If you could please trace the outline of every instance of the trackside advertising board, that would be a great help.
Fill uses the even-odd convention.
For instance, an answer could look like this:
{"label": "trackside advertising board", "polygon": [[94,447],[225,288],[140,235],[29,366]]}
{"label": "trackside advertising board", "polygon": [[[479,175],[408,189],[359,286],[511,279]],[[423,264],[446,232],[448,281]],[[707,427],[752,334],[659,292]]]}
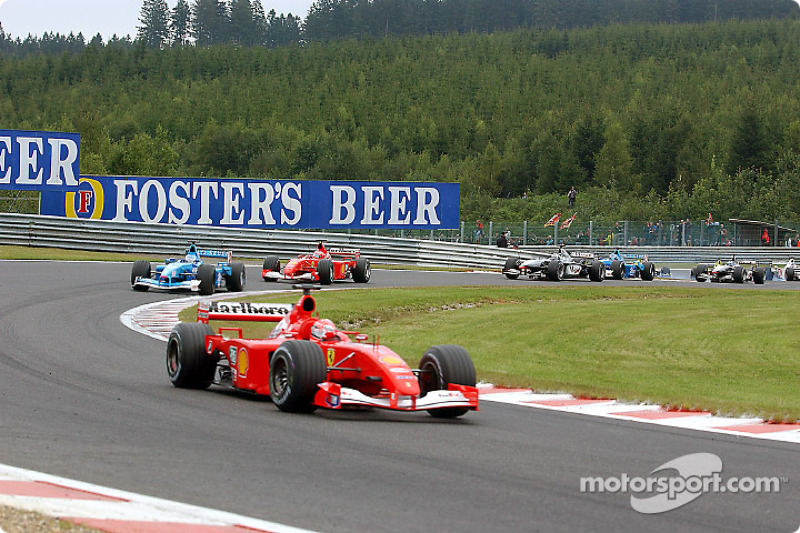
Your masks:
{"label": "trackside advertising board", "polygon": [[62,190],[78,187],[80,152],[80,135],[71,133],[22,131],[20,130],[0,130],[0,190]]}
{"label": "trackside advertising board", "polygon": [[460,201],[460,183],[256,180],[186,178],[110,177],[81,176],[73,190],[54,190],[41,187],[40,214],[73,218],[186,225],[199,225],[244,228],[306,229],[455,229],[459,227]]}

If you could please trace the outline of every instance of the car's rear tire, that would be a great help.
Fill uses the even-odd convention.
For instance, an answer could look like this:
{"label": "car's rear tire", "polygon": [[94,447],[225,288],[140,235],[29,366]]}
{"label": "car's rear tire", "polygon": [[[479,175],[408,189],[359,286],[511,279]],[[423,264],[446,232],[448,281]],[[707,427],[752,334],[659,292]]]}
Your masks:
{"label": "car's rear tire", "polygon": [[208,324],[198,323],[179,323],[173,329],[169,337],[166,352],[166,365],[169,378],[174,386],[180,388],[203,389],[208,388],[213,380],[218,360],[206,352],[205,345],[206,335],[213,335],[213,330]]}
{"label": "car's rear tire", "polygon": [[605,277],[605,265],[601,261],[593,260],[589,267],[589,277],[591,281],[596,282],[602,282]]}
{"label": "car's rear tire", "polygon": [[322,285],[329,285],[333,282],[334,278],[334,271],[333,262],[329,259],[322,259],[318,261],[317,270],[319,281]]}
{"label": "car's rear tire", "polygon": [[319,345],[310,341],[290,340],[281,344],[270,359],[269,379],[270,395],[274,404],[283,412],[311,412],[316,409],[313,400],[318,384],[326,381],[327,369],[325,357]]}
{"label": "car's rear tire", "polygon": [[795,271],[793,267],[787,267],[785,271],[785,275],[786,281],[795,281]]}
{"label": "car's rear tire", "polygon": [[204,263],[198,266],[197,278],[200,282],[199,287],[199,294],[204,295],[212,295],[215,291],[215,287],[216,269],[214,265]]}
{"label": "car's rear tire", "polygon": [[152,273],[151,262],[144,260],[138,260],[133,263],[131,274],[131,286],[134,291],[145,292],[150,288],[146,285],[135,286],[134,284],[137,278],[150,278]]}
{"label": "car's rear tire", "polygon": [[696,267],[692,268],[691,273],[691,277],[696,280],[694,281],[701,282],[705,280],[700,279],[699,276],[702,273],[706,272],[708,269],[706,265],[702,264],[698,264]]}
{"label": "car's rear tire", "polygon": [[[474,365],[467,351],[462,346],[446,344],[431,346],[420,360],[418,377],[421,393],[423,397],[429,392],[437,390],[447,390],[450,383],[475,387],[476,382],[476,373]],[[430,415],[437,418],[454,418],[465,414],[469,409],[458,407],[427,410]]]}
{"label": "car's rear tire", "polygon": [[353,275],[353,280],[358,283],[368,283],[371,277],[371,266],[369,260],[365,258],[360,257],[356,258],[355,265],[352,275]]}
{"label": "car's rear tire", "polygon": [[559,260],[549,261],[548,265],[547,278],[551,281],[560,281],[563,279],[564,271],[564,266]]}
{"label": "car's rear tire", "polygon": [[[262,266],[262,270],[268,270],[272,272],[280,272],[280,261],[278,257],[279,256],[271,255],[265,258]],[[266,277],[262,276],[263,281],[267,282],[271,282],[276,281],[274,278]]]}
{"label": "car's rear tire", "polygon": [[246,283],[246,272],[245,265],[240,262],[233,262],[235,263],[230,263],[231,275],[225,278],[227,291],[234,292],[240,292],[243,290]]}
{"label": "car's rear tire", "polygon": [[654,280],[656,272],[655,265],[650,262],[644,262],[640,273],[641,279],[645,281],[650,281]]}
{"label": "car's rear tire", "polygon": [[509,279],[515,280],[519,278],[519,274],[511,273],[507,271],[518,268],[518,260],[515,258],[507,258],[507,259],[503,268],[503,272],[505,276]]}
{"label": "car's rear tire", "polygon": [[766,272],[764,268],[756,268],[753,272],[752,276],[754,284],[764,284],[766,275]]}
{"label": "car's rear tire", "polygon": [[734,283],[744,283],[745,279],[745,271],[743,267],[739,266],[735,266],[733,269],[732,276]]}
{"label": "car's rear tire", "polygon": [[611,266],[612,278],[616,280],[621,280],[624,278],[625,270],[625,266],[624,262],[617,260],[611,262]]}

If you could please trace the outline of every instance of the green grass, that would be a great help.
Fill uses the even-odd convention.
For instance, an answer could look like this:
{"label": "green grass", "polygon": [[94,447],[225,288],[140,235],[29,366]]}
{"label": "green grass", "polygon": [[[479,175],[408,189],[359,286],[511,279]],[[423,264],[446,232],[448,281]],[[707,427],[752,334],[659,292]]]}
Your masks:
{"label": "green grass", "polygon": [[[797,321],[800,293],[794,291],[756,290],[725,290],[697,287],[580,287],[533,284],[507,287],[416,288],[327,291],[316,293],[319,315],[332,319],[341,327],[376,335],[414,367],[427,346],[442,343],[459,343],[471,353],[480,380],[499,385],[568,392],[578,395],[655,403],[682,409],[705,409],[724,414],[760,416],[770,420],[793,421],[800,418],[800,338]],[[269,324],[246,324],[245,336],[263,336],[273,326]],[[260,299],[264,301],[296,301],[297,293]],[[181,319],[192,320],[193,311],[187,309]]]}

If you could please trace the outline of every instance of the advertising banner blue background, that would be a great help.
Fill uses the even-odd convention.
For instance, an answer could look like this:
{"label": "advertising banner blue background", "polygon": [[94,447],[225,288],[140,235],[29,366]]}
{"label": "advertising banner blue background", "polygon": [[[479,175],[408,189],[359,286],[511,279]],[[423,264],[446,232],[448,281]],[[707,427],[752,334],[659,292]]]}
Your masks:
{"label": "advertising banner blue background", "polygon": [[454,229],[459,227],[460,203],[460,185],[456,183],[240,180],[233,179],[110,177],[81,176],[77,189],[68,191],[41,190],[40,214],[64,217],[121,221],[251,228],[310,229],[370,228],[381,229]]}
{"label": "advertising banner blue background", "polygon": [[43,132],[12,130],[0,130],[0,190],[42,190],[46,189],[59,190],[74,189],[78,186],[80,155],[80,135],[73,133]]}

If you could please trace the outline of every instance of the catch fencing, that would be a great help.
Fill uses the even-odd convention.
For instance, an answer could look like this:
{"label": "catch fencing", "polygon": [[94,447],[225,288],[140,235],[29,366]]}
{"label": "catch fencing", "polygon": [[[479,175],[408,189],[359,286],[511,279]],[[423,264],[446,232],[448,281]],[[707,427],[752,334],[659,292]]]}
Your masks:
{"label": "catch fencing", "polygon": [[[372,263],[489,270],[500,270],[508,257],[532,258],[538,253],[553,252],[555,245],[521,246],[517,248],[499,248],[493,245],[437,240],[435,234],[423,232],[413,238],[406,234],[402,236],[377,235],[373,233],[264,230],[248,230],[213,227],[166,225],[74,219],[44,216],[0,213],[0,244],[92,251],[172,256],[181,255],[188,242],[195,242],[203,248],[230,250],[239,258],[262,259],[268,255],[276,255],[285,259],[313,250],[318,242],[325,241],[330,245],[360,249]],[[662,246],[619,246],[620,251],[644,254],[655,263],[685,263],[712,262],[735,254],[738,259],[781,262],[800,255],[798,248],[774,247],[746,247],[724,246],[718,247]],[[608,254],[612,247],[577,245],[566,246],[568,250]]]}

